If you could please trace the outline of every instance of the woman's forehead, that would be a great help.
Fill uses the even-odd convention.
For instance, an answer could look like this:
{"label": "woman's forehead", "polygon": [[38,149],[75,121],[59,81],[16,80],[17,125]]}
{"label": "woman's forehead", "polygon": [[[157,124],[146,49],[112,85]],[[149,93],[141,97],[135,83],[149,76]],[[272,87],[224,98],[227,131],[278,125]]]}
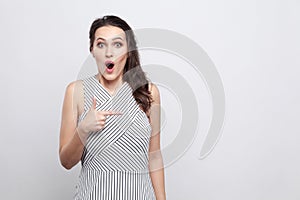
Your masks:
{"label": "woman's forehead", "polygon": [[106,40],[111,40],[115,38],[119,38],[123,40],[126,40],[126,35],[124,31],[121,28],[113,26],[105,26],[98,28],[95,33],[95,40],[99,39],[98,38]]}

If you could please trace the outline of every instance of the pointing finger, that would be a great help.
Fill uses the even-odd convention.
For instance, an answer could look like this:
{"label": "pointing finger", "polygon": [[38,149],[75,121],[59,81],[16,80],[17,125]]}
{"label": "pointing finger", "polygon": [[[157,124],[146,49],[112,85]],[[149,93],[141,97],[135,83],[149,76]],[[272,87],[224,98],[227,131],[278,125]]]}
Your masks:
{"label": "pointing finger", "polygon": [[122,113],[121,112],[113,111],[100,111],[101,113],[102,114],[106,116],[111,115],[122,115]]}

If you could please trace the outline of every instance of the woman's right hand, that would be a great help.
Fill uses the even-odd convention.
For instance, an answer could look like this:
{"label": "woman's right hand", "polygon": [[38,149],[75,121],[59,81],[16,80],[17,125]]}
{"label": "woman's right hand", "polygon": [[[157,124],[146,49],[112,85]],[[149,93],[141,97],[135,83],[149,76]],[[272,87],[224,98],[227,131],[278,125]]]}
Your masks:
{"label": "woman's right hand", "polygon": [[120,115],[121,113],[113,111],[97,111],[96,108],[96,100],[94,96],[92,105],[85,118],[79,123],[77,128],[79,133],[81,137],[86,138],[89,134],[90,132],[102,130],[105,126],[105,124],[107,116],[112,115]]}

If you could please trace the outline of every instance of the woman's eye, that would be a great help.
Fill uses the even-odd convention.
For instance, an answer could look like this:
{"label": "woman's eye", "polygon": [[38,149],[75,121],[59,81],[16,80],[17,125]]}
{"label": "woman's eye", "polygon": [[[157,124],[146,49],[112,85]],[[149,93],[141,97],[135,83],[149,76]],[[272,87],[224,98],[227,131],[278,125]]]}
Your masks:
{"label": "woman's eye", "polygon": [[122,43],[118,42],[117,43],[116,41],[115,46],[118,48],[122,47]]}
{"label": "woman's eye", "polygon": [[100,48],[103,48],[105,46],[104,43],[101,42],[96,45]]}

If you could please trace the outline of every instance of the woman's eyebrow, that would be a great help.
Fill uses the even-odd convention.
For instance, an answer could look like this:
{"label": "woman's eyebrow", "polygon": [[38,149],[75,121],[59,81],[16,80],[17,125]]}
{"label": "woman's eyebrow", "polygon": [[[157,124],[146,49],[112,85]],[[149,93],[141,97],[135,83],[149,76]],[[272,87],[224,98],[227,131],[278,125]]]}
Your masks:
{"label": "woman's eyebrow", "polygon": [[[115,40],[119,39],[123,40],[123,38],[118,36],[118,37],[111,38],[113,39],[111,40]],[[99,37],[95,40],[99,40],[100,39],[105,41],[107,40],[101,37]]]}
{"label": "woman's eyebrow", "polygon": [[106,41],[104,38],[100,37],[99,37],[95,40],[99,40],[100,39]]}

